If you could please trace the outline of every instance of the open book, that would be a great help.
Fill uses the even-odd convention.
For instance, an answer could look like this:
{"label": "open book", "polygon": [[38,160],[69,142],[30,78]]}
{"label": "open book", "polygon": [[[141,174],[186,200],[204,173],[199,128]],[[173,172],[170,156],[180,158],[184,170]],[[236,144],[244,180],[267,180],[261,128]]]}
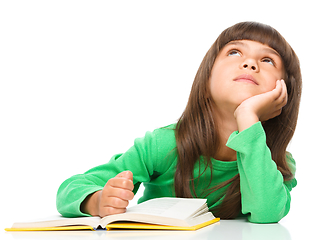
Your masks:
{"label": "open book", "polygon": [[156,199],[152,199],[127,209],[126,213],[107,216],[103,218],[97,217],[87,217],[69,218],[59,217],[56,219],[46,221],[30,222],[14,223],[11,228],[4,229],[7,231],[44,231],[67,230],[90,230],[105,229],[109,230],[114,229],[147,229],[180,230],[196,230],[219,221],[209,210],[206,203],[206,199],[182,198],[158,198]]}

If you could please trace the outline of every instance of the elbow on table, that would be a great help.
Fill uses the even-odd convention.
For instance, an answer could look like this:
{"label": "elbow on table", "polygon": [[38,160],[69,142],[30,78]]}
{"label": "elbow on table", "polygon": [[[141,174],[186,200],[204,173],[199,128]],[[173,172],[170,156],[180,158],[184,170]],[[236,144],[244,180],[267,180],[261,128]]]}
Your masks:
{"label": "elbow on table", "polygon": [[264,196],[263,198],[255,199],[257,201],[249,202],[251,203],[246,202],[242,202],[242,209],[243,213],[248,213],[250,214],[248,218],[249,221],[255,223],[278,223],[281,219],[287,215],[290,209],[290,204],[291,200],[290,195],[287,190],[285,195],[280,194],[276,194],[272,196]]}
{"label": "elbow on table", "polygon": [[249,221],[253,223],[259,223],[264,224],[273,223],[277,223],[289,212],[284,210],[286,209],[284,208],[282,209],[274,207],[268,207],[270,208],[264,207],[260,207],[262,208],[257,209],[254,211],[250,212],[250,214],[248,218]]}

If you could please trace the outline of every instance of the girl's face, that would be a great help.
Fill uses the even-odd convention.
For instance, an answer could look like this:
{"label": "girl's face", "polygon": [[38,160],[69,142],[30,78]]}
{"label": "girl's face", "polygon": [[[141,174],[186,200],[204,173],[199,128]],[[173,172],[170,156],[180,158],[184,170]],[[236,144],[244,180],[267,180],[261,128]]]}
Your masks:
{"label": "girl's face", "polygon": [[276,81],[282,79],[284,75],[284,69],[281,57],[275,50],[259,42],[248,40],[237,40],[226,44],[217,57],[213,66],[210,77],[210,91],[213,99],[219,109],[225,109],[225,107],[230,107],[235,108],[245,100],[253,96],[273,90],[276,86]]}

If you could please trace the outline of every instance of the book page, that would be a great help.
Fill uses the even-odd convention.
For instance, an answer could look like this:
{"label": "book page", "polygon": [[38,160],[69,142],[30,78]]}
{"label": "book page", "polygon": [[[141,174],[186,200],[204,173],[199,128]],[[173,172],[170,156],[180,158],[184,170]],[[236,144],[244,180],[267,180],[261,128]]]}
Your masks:
{"label": "book page", "polygon": [[67,218],[60,216],[52,216],[54,217],[49,217],[41,219],[36,219],[32,221],[22,222],[15,222],[12,226],[12,228],[37,228],[55,227],[73,225],[86,225],[90,226],[95,227],[95,228],[99,226],[100,217],[83,217],[71,218]]}
{"label": "book page", "polygon": [[156,199],[152,199],[132,207],[128,208],[126,213],[131,213],[146,214],[158,216],[168,217],[182,219],[186,219],[192,215],[198,210],[206,203],[206,199],[183,198],[160,198]]}

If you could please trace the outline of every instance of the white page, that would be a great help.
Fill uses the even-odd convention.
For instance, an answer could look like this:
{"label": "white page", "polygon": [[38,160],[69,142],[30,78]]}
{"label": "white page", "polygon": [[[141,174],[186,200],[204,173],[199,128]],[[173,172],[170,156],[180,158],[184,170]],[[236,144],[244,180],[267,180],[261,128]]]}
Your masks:
{"label": "white page", "polygon": [[54,216],[50,217],[45,218],[22,222],[15,222],[12,226],[12,228],[20,228],[49,227],[53,227],[71,225],[88,225],[94,227],[98,227],[100,219],[102,218],[98,217],[86,217],[68,218],[60,216]]}
{"label": "white page", "polygon": [[133,213],[146,214],[158,216],[168,217],[182,219],[186,219],[194,213],[199,208],[206,203],[206,199],[182,198],[160,198],[156,199],[152,199],[135,206],[128,208],[126,213]]}

